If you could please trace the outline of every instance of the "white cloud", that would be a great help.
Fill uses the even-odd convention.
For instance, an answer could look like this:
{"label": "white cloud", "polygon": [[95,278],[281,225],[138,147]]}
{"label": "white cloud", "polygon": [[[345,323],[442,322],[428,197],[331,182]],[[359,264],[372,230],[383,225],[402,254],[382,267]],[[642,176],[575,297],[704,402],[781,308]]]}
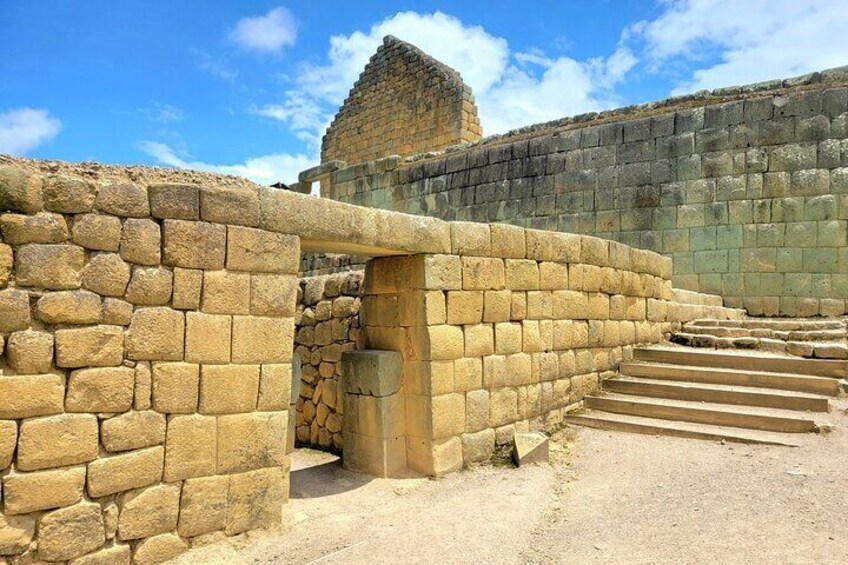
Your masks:
{"label": "white cloud", "polygon": [[229,39],[234,43],[245,49],[268,52],[278,52],[287,46],[293,45],[297,37],[297,23],[291,12],[283,7],[278,7],[271,10],[262,16],[248,17],[239,20],[229,34]]}
{"label": "white cloud", "polygon": [[139,144],[140,149],[155,159],[159,164],[179,168],[233,175],[247,178],[259,184],[268,185],[281,181],[287,183],[297,182],[297,174],[313,165],[317,159],[303,154],[276,153],[247,159],[241,163],[222,165],[212,164],[180,156],[173,148],[164,143],[152,141],[144,141]]}
{"label": "white cloud", "polygon": [[767,79],[782,78],[848,63],[848,11],[844,2],[821,0],[678,0],[663,3],[664,11],[657,19],[632,25],[625,35],[630,39],[644,41],[646,55],[653,70],[661,70],[665,65],[694,67],[678,85],[674,93],[756,82]]}
{"label": "white cloud", "polygon": [[52,117],[47,110],[24,107],[9,110],[0,114],[0,153],[19,155],[25,154],[38,146],[55,138],[61,129],[61,122],[58,118]]}
{"label": "white cloud", "polygon": [[144,108],[140,108],[139,112],[145,116],[148,120],[159,123],[168,123],[184,120],[184,112],[181,108],[168,104],[162,104],[155,101],[151,106]]}

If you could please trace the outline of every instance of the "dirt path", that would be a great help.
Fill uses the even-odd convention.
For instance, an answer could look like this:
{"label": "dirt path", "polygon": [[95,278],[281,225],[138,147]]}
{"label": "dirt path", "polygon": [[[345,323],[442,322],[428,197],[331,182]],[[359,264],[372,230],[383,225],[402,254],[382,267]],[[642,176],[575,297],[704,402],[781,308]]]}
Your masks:
{"label": "dirt path", "polygon": [[462,472],[443,479],[381,480],[346,472],[329,455],[299,450],[294,460],[291,502],[285,507],[283,528],[249,534],[188,552],[179,562],[183,564],[206,563],[324,563],[470,563],[655,564],[734,563],[757,564],[848,563],[848,418],[844,414],[848,401],[837,401],[834,412],[821,418],[839,426],[831,435],[800,435],[801,447],[793,448],[736,445],[580,429],[557,435],[552,466],[522,468],[488,467]]}

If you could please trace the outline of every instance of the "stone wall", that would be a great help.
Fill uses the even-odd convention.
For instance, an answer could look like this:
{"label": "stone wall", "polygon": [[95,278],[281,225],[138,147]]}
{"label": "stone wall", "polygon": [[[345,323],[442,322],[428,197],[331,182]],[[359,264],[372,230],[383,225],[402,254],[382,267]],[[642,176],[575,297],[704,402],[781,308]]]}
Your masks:
{"label": "stone wall", "polygon": [[324,275],[349,271],[362,271],[368,258],[350,255],[340,254],[316,253],[303,253],[301,259],[299,273],[301,277],[308,277]]}
{"label": "stone wall", "polygon": [[[248,227],[258,225],[258,192],[253,208],[243,192],[178,184],[95,183],[76,176],[29,174],[24,169],[4,166],[0,172],[0,270],[0,477],[2,481],[2,511],[0,515],[0,562],[17,562],[130,563],[155,563],[183,552],[197,537],[217,533],[234,534],[278,521],[288,490],[291,365],[299,248],[299,237]],[[74,560],[89,553],[92,560]]]}
{"label": "stone wall", "polygon": [[414,46],[388,35],[367,65],[328,129],[323,139],[321,155],[323,162],[338,160],[354,164],[394,154],[403,156],[440,149],[458,143],[478,140],[482,133],[471,89],[465,85],[456,71],[433,59]]}
{"label": "stone wall", "polygon": [[343,445],[342,428],[344,413],[340,384],[342,353],[355,350],[359,332],[360,297],[363,275],[363,271],[340,274],[310,277],[301,279],[296,321],[295,351],[301,362],[301,379],[299,395],[296,407],[296,439],[299,444],[310,445],[333,451],[341,451]]}
{"label": "stone wall", "polygon": [[674,284],[681,288],[722,295],[727,305],[746,308],[753,315],[840,315],[846,312],[848,289],[848,67],[797,78],[718,90],[533,126],[423,160],[407,160],[389,168],[376,162],[334,171],[324,195],[345,202],[454,220],[509,223],[533,228],[590,234],[665,254],[674,259]]}

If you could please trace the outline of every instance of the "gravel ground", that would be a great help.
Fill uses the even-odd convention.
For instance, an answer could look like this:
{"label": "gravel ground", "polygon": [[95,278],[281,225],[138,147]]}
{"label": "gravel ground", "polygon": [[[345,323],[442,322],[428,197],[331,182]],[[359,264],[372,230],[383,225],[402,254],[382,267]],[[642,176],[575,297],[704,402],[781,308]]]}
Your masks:
{"label": "gravel ground", "polygon": [[515,469],[496,465],[466,471],[441,479],[377,480],[344,471],[331,456],[301,449],[294,456],[291,501],[284,510],[284,525],[277,529],[252,533],[193,550],[181,558],[179,563],[339,563],[468,563],[657,564],[732,563],[759,564],[848,563],[848,534],[844,525],[848,512],[848,433],[845,428],[848,401],[838,400],[832,412],[817,419],[837,426],[831,434],[800,436],[800,448],[752,446],[609,432],[585,428],[563,430],[552,439],[552,465]]}

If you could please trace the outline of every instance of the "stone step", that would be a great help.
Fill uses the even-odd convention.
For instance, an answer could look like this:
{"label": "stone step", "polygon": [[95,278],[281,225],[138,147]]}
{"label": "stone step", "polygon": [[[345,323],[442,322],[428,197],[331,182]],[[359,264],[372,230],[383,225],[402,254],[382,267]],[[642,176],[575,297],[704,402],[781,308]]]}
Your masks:
{"label": "stone step", "polygon": [[735,320],[711,319],[700,319],[691,321],[686,325],[707,326],[768,329],[786,331],[793,331],[797,330],[804,331],[829,330],[845,330],[846,326],[842,320],[828,320],[793,318],[748,318]]}
{"label": "stone step", "polygon": [[831,377],[822,377],[818,376],[710,367],[698,367],[683,365],[643,362],[621,362],[620,373],[627,376],[674,381],[682,381],[773,389],[818,394],[830,396],[838,396],[840,388],[840,381]]}
{"label": "stone step", "polygon": [[774,408],[798,411],[825,412],[829,410],[828,399],[824,396],[770,389],[753,389],[749,387],[699,383],[677,382],[640,378],[622,377],[604,381],[604,389],[616,393],[657,398],[758,407]]}
{"label": "stone step", "polygon": [[817,330],[807,331],[795,330],[789,331],[766,329],[730,327],[721,325],[715,326],[702,326],[690,324],[685,324],[682,328],[680,333],[699,335],[710,335],[718,337],[745,337],[778,339],[785,341],[837,341],[846,339],[846,333],[844,329],[830,330]]}
{"label": "stone step", "polygon": [[666,420],[592,410],[579,414],[566,415],[566,423],[606,430],[694,439],[740,443],[796,447],[793,437],[778,433],[749,430],[741,430],[737,428]]}
{"label": "stone step", "polygon": [[848,342],[843,339],[836,341],[787,341],[783,339],[762,337],[742,336],[727,337],[714,335],[710,332],[692,333],[678,332],[671,335],[670,341],[679,345],[700,348],[731,349],[754,350],[790,355],[807,358],[832,359],[848,359]]}
{"label": "stone step", "polygon": [[584,407],[608,412],[668,420],[674,420],[705,424],[787,433],[802,433],[818,431],[815,421],[807,417],[800,417],[788,411],[774,409],[745,407],[717,404],[608,394],[603,396],[588,396],[584,398]]}
{"label": "stone step", "polygon": [[726,351],[696,350],[680,347],[667,347],[655,346],[634,349],[634,359],[642,361],[706,367],[720,367],[750,371],[759,371],[843,378],[848,374],[848,364],[843,361],[799,358],[748,352],[743,353]]}

